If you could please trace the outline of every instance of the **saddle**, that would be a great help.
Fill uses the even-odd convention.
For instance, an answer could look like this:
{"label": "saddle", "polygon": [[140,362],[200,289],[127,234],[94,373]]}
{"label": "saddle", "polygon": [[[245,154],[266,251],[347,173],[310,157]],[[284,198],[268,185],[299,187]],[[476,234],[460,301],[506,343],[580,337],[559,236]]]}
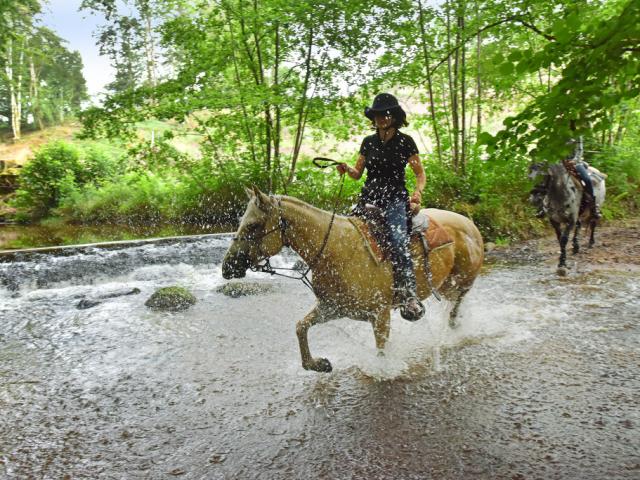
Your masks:
{"label": "saddle", "polygon": [[[595,203],[595,198],[588,193],[585,189],[582,178],[580,176],[577,170],[575,161],[570,159],[565,159],[563,162],[564,167],[571,177],[577,189],[582,193],[581,197],[581,201],[579,209],[579,215],[581,215],[587,210],[591,209]],[[587,170],[594,186],[603,180],[607,178],[607,175],[595,168],[585,162],[583,163],[587,166]]]}
{"label": "saddle", "polygon": [[[391,254],[387,239],[386,228],[386,224],[383,213],[379,208],[372,206],[367,206],[364,216],[355,216],[349,217],[350,222],[356,227],[368,248],[373,258],[378,262],[383,262],[391,258]],[[410,238],[412,242],[414,241],[422,243],[421,237],[425,239],[430,251],[453,242],[453,240],[447,231],[442,227],[432,218],[428,216],[424,210],[420,210],[417,214],[412,217]]]}

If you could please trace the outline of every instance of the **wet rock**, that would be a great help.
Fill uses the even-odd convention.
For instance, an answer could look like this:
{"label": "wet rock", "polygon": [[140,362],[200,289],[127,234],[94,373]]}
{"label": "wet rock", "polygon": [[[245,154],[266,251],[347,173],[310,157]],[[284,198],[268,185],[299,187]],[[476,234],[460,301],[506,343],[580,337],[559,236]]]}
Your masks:
{"label": "wet rock", "polygon": [[102,303],[102,300],[137,294],[141,292],[137,287],[132,289],[125,289],[119,290],[106,294],[100,295],[95,298],[83,298],[75,307],[80,310],[87,309],[94,307]]}
{"label": "wet rock", "polygon": [[98,300],[86,299],[82,299],[76,306],[77,309],[80,310],[88,309],[96,306],[100,304],[102,302]]}
{"label": "wet rock", "polygon": [[108,294],[101,295],[97,298],[101,299],[116,298],[122,296],[126,296],[133,295],[141,293],[140,289],[136,288],[132,288],[134,289],[125,289],[116,291]]}
{"label": "wet rock", "polygon": [[144,304],[148,307],[157,310],[176,311],[185,310],[196,303],[196,297],[184,288],[177,286],[172,286],[170,287],[164,287],[157,290],[152,295]]}
{"label": "wet rock", "polygon": [[216,291],[232,298],[237,298],[242,296],[257,295],[267,293],[273,290],[273,286],[254,282],[229,282],[217,288]]}

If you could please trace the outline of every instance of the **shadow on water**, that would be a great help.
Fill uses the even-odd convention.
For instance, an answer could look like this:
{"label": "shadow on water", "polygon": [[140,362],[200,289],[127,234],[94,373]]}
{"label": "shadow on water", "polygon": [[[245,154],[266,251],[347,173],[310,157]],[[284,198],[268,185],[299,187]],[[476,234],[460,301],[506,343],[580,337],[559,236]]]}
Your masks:
{"label": "shadow on water", "polygon": [[[268,293],[231,299],[216,291],[221,284],[220,261],[230,239],[223,236],[194,241],[132,247],[110,252],[97,250],[64,257],[46,255],[0,265],[0,275],[11,279],[0,292],[0,440],[0,474],[13,478],[218,478],[222,479],[357,478],[388,479],[530,478],[635,479],[640,473],[640,419],[636,402],[640,387],[639,308],[640,277],[634,273],[603,272],[559,279],[544,267],[496,264],[482,275],[461,307],[460,328],[450,330],[445,319],[448,306],[429,299],[427,318],[412,324],[393,314],[390,342],[384,357],[377,356],[370,325],[344,319],[316,327],[309,332],[312,353],[331,359],[335,371],[327,376],[303,371],[300,362],[294,324],[314,305],[312,294],[297,282],[249,274],[248,280],[270,284]],[[195,294],[199,302],[185,313],[165,314],[147,310],[143,303],[158,286],[182,284]],[[123,289],[138,288],[141,294],[110,298],[92,309],[77,310],[78,301]],[[285,266],[294,263],[295,256],[287,254],[274,260]]]}

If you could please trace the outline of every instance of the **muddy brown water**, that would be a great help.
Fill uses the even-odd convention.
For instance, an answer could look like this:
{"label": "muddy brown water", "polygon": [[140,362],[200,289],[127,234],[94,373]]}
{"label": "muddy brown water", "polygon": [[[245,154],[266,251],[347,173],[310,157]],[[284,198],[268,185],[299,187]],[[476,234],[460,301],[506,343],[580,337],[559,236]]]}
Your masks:
{"label": "muddy brown water", "polygon": [[[310,330],[311,352],[331,359],[335,370],[330,374],[308,373],[301,368],[294,324],[313,306],[313,296],[300,282],[251,274],[247,280],[268,283],[272,290],[257,296],[230,298],[215,291],[221,283],[220,260],[230,238],[222,236],[192,242],[137,246],[108,251],[97,249],[63,257],[42,254],[0,265],[0,478],[356,479],[636,479],[640,478],[640,272],[575,270],[566,278],[555,277],[553,263],[501,262],[487,267],[461,307],[460,326],[452,331],[446,323],[446,306],[430,299],[427,318],[412,324],[393,314],[390,344],[384,357],[377,357],[370,325],[342,319]],[[183,284],[195,294],[199,302],[187,312],[171,314],[148,311],[143,303],[158,286]],[[77,310],[78,301],[135,287],[142,293],[107,299],[92,309]],[[291,265],[296,257],[288,254],[275,259],[281,265]]]}

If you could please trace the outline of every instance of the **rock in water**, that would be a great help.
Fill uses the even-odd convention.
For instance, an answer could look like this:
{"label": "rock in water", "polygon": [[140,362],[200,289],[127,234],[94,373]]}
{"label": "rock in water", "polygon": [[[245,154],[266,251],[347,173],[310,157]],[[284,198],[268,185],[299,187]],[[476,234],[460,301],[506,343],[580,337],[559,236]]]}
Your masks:
{"label": "rock in water", "polygon": [[230,297],[235,298],[243,296],[254,295],[266,293],[272,290],[272,286],[255,282],[229,282],[219,287],[218,287],[216,291]]}
{"label": "rock in water", "polygon": [[196,303],[196,297],[184,288],[177,286],[172,286],[170,287],[164,287],[157,290],[152,295],[145,303],[146,306],[155,310],[179,311],[188,309],[188,308]]}

